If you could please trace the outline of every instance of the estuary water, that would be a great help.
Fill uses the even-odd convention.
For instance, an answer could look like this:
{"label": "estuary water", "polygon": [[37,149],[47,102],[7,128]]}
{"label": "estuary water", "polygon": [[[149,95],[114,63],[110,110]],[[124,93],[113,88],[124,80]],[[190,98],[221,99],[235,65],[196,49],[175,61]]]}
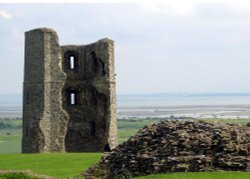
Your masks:
{"label": "estuary water", "polygon": [[225,94],[221,93],[213,94],[206,93],[202,94],[182,93],[170,93],[168,94],[156,94],[134,95],[119,95],[117,98],[117,102],[118,108],[121,107],[133,107],[131,106],[140,107],[152,107],[157,106],[155,107],[174,106],[182,106],[211,105],[250,105],[250,94]]}
{"label": "estuary water", "polygon": [[[168,116],[184,117],[207,118],[207,117],[232,118],[250,118],[250,94],[234,94],[212,93],[214,94],[206,93],[201,94],[189,93],[166,93],[164,94],[160,94],[118,95],[117,98],[117,114],[118,118],[145,117],[170,117]],[[22,94],[0,94],[0,118],[9,117],[22,117]]]}

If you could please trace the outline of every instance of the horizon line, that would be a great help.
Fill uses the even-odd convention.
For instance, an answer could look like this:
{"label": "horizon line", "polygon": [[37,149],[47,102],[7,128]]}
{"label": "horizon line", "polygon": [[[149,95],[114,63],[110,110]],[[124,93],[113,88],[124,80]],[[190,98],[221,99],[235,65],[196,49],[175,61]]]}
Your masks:
{"label": "horizon line", "polygon": [[[134,92],[136,93],[117,93],[117,96],[128,95],[162,95],[166,94],[187,95],[250,95],[250,92],[158,92],[140,93]],[[0,95],[21,95],[24,93],[0,93]]]}

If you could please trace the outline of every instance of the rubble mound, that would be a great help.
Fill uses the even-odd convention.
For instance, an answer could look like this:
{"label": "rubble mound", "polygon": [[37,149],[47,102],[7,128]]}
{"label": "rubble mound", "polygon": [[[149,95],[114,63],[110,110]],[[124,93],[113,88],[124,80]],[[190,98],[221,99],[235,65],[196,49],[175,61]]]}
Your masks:
{"label": "rubble mound", "polygon": [[132,176],[138,176],[156,173],[177,172],[184,172],[188,171],[193,172],[221,170],[234,171],[250,171],[250,127],[237,124],[227,124],[218,122],[200,121],[164,121],[157,124],[145,127],[139,130],[137,134],[131,137],[125,142],[117,147],[109,153],[106,153],[98,164],[88,169],[83,175],[87,178],[93,178],[97,177],[108,178],[114,178],[118,176],[123,176],[124,178]]}

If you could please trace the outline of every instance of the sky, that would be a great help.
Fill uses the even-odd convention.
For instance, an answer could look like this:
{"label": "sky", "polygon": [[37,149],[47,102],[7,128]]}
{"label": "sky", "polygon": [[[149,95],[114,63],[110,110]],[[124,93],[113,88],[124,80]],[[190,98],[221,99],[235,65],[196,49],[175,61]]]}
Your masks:
{"label": "sky", "polygon": [[191,1],[169,1],[154,3],[79,3],[56,3],[50,4],[46,3],[38,4],[22,3],[0,4],[0,93],[22,93],[24,61],[24,32],[39,27],[50,27],[57,31],[61,45],[72,44],[88,44],[106,37],[115,40],[115,65],[118,94],[135,94],[179,92],[202,93],[250,93],[250,2],[238,0],[234,1],[211,1],[203,2],[189,0]]}

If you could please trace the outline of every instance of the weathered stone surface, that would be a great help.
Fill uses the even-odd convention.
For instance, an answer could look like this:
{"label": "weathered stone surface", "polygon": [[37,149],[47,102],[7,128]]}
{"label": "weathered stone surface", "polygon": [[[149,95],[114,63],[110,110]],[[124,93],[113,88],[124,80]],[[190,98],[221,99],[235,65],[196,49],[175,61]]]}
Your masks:
{"label": "weathered stone surface", "polygon": [[138,132],[135,136],[130,137],[127,141],[120,145],[109,153],[106,153],[98,164],[92,167],[83,174],[87,178],[94,178],[97,172],[103,178],[113,178],[119,175],[128,176],[128,175],[137,176],[155,173],[176,172],[182,172],[191,171],[193,172],[202,171],[223,170],[250,171],[250,128],[247,126],[242,126],[235,124],[226,124],[217,122],[199,121],[166,121],[147,126],[140,130]]}
{"label": "weathered stone surface", "polygon": [[[116,128],[115,88],[114,70],[113,41],[108,39],[102,39],[95,43],[88,45],[74,46],[76,45],[62,46],[62,54],[64,54],[64,69],[67,75],[67,79],[63,89],[63,94],[64,98],[63,103],[63,107],[68,113],[70,117],[65,143],[66,151],[70,152],[77,151],[81,152],[85,151],[90,152],[103,151],[112,149],[117,146],[116,133],[117,133]],[[76,92],[76,101],[77,105],[69,105],[68,96],[71,91]],[[69,62],[68,58],[71,54],[76,56],[75,64],[76,68],[71,70],[69,67]]]}
{"label": "weathered stone surface", "polygon": [[115,88],[114,65],[114,44],[112,40],[104,39],[92,44],[79,46],[73,45],[59,47],[57,34],[54,30],[46,28],[41,28],[25,32],[25,72],[23,94],[23,132],[22,153],[43,152],[62,152],[66,151],[71,152],[108,151],[117,146],[117,136]]}
{"label": "weathered stone surface", "polygon": [[22,151],[23,153],[44,152],[50,152],[55,151],[60,152],[65,151],[64,144],[64,138],[68,121],[68,116],[66,112],[62,107],[62,100],[61,91],[63,87],[66,76],[60,67],[61,60],[60,47],[58,43],[58,38],[56,32],[51,29],[44,28],[42,29],[36,29],[25,33],[25,72],[24,81],[23,104],[23,132]]}

